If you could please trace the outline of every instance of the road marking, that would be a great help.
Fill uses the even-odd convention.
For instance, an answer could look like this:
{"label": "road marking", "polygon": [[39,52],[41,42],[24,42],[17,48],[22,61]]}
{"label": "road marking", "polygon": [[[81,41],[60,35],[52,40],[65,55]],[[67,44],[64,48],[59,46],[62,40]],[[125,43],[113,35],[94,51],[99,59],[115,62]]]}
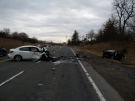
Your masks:
{"label": "road marking", "polygon": [[38,63],[42,62],[40,61],[36,62]]}
{"label": "road marking", "polygon": [[[13,79],[25,72],[27,70],[24,70],[22,71],[10,78],[0,84],[0,88],[2,86]],[[37,64],[41,62],[42,61],[38,61]],[[31,65],[31,67],[32,67],[32,66]],[[28,67],[28,69],[29,69],[29,68]]]}
{"label": "road marking", "polygon": [[20,75],[25,71],[22,71],[20,72],[7,80],[0,84],[0,87],[13,79],[18,76]]}
{"label": "road marking", "polygon": [[55,51],[59,51],[62,47],[58,47],[60,48]]}
{"label": "road marking", "polygon": [[[93,86],[93,87],[98,95],[98,96],[100,100],[101,101],[106,101],[104,97],[100,91],[91,77],[83,65],[80,60],[79,61],[77,57],[77,59],[78,61],[86,75],[89,81]],[[76,55],[74,51],[70,48],[74,55]]]}
{"label": "road marking", "polygon": [[0,62],[4,62],[12,59],[6,59],[1,61]]}

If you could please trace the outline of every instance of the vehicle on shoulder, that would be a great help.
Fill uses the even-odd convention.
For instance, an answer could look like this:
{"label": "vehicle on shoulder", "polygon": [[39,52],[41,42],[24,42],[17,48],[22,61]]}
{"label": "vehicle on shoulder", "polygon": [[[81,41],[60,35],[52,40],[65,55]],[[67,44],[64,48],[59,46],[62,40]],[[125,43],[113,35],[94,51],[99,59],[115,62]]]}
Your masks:
{"label": "vehicle on shoulder", "polygon": [[124,53],[120,52],[122,51],[114,50],[104,50],[102,56],[103,58],[107,58],[117,60],[121,61],[120,60],[124,59],[125,56]]}
{"label": "vehicle on shoulder", "polygon": [[6,56],[7,55],[7,51],[6,48],[0,47],[0,56]]}
{"label": "vehicle on shoulder", "polygon": [[14,60],[17,61],[25,60],[30,59],[39,60],[43,59],[41,60],[45,59],[44,60],[50,59],[49,55],[48,55],[45,53],[47,52],[42,50],[44,49],[37,46],[29,45],[25,45],[27,46],[22,46],[12,49],[10,49],[8,56],[9,58]]}

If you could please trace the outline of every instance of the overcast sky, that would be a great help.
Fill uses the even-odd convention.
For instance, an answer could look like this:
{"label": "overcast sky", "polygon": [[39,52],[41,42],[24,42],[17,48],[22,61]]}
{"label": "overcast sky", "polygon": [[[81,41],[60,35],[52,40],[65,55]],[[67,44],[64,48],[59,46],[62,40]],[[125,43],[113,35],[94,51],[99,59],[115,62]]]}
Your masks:
{"label": "overcast sky", "polygon": [[40,40],[44,40],[58,42],[62,42],[66,41],[66,35],[68,40],[71,36],[75,29],[76,30],[78,31],[80,36],[86,35],[91,29],[94,29],[95,31],[99,30],[106,21],[111,16],[112,10],[112,1],[114,0],[0,0],[0,31],[4,28],[10,28],[11,32],[17,31],[20,32],[24,32],[28,34],[30,38],[31,37],[35,36],[36,37]]}

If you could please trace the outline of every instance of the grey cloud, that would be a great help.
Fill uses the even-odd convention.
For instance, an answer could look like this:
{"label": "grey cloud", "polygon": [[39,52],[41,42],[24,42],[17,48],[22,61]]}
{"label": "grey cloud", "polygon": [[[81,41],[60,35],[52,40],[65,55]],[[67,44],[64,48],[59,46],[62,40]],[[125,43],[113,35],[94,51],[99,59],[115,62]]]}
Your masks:
{"label": "grey cloud", "polygon": [[[45,36],[49,38],[55,36],[63,37],[63,35],[66,36],[71,36],[71,33],[76,29],[82,36],[82,34],[86,34],[89,30],[93,29],[98,30],[105,21],[110,17],[112,9],[111,5],[112,1],[112,0],[85,0],[0,0],[0,28],[9,27],[11,30],[20,32],[23,31],[29,34],[29,36],[35,36],[41,39],[44,35]],[[59,37],[58,40],[60,39]]]}

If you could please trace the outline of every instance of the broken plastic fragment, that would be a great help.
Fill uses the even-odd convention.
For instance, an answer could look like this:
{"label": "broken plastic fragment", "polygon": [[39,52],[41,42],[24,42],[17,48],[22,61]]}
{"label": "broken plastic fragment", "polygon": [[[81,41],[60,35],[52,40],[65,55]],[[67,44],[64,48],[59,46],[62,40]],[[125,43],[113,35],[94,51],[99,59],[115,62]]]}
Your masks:
{"label": "broken plastic fragment", "polygon": [[43,86],[43,84],[38,84],[38,86]]}

